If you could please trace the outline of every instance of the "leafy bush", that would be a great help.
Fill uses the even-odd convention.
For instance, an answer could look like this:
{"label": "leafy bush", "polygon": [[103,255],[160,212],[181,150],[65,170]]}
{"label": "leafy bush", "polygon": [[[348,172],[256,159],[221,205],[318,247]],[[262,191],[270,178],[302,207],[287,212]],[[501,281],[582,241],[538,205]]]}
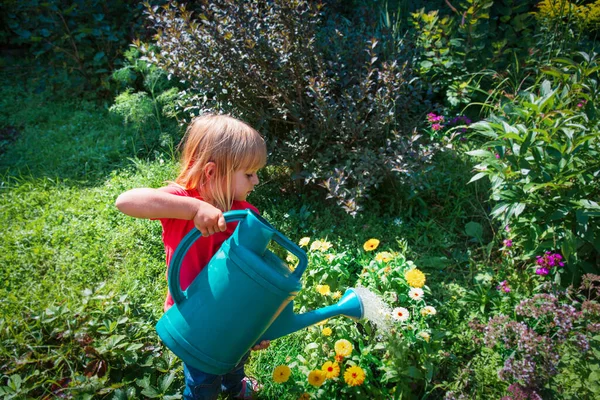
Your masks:
{"label": "leafy bush", "polygon": [[197,19],[185,7],[172,4],[167,8],[149,8],[149,20],[157,33],[155,37],[159,51],[151,52],[145,45],[141,45],[149,60],[189,84],[186,107],[195,114],[213,110],[234,114],[246,120],[266,135],[274,162],[284,164],[307,182],[320,182],[349,212],[354,213],[360,208],[360,200],[370,195],[398,171],[405,177],[423,162],[412,130],[418,114],[421,90],[410,65],[410,47],[394,41],[392,37],[368,27],[375,24],[372,11],[361,6],[351,20],[324,12],[322,6],[307,1],[259,3],[241,3],[230,0],[203,3],[196,11]]}
{"label": "leafy bush", "polygon": [[[600,329],[600,306],[593,298],[597,298],[598,276],[588,275],[584,278],[585,285],[578,290],[561,291],[551,290],[550,285],[543,285],[542,292],[520,301],[512,310],[508,310],[512,317],[500,314],[495,316],[485,323],[471,322],[469,330],[474,333],[475,339],[486,346],[481,349],[481,355],[487,354],[490,359],[497,360],[493,363],[496,374],[486,383],[491,387],[502,387],[507,400],[514,399],[566,398],[575,393],[584,398],[597,398],[598,383],[597,378],[600,365],[599,338],[597,334]],[[460,390],[449,392],[445,398],[452,399],[469,397],[475,394],[473,390],[482,383],[476,373],[486,368],[482,366],[474,370],[469,383]],[[591,288],[591,298],[584,291]],[[578,377],[573,380],[575,372]]]}
{"label": "leafy bush", "polygon": [[513,58],[522,58],[521,54],[527,54],[528,47],[532,45],[533,19],[529,13],[532,3],[525,1],[516,2],[509,0],[498,1],[480,0],[464,0],[451,3],[451,13],[446,12],[441,8],[428,11],[422,9],[412,14],[414,40],[418,50],[419,76],[429,85],[436,96],[435,100],[453,109],[457,107],[480,99],[482,92],[485,96],[492,82],[487,73],[493,70],[503,70]]}
{"label": "leafy bush", "polygon": [[66,301],[50,305],[40,312],[31,310],[19,315],[18,319],[6,318],[0,319],[0,358],[11,361],[2,365],[2,380],[0,384],[0,394],[6,399],[54,397],[65,398],[99,398],[132,399],[144,397],[182,398],[172,392],[179,390],[179,386],[172,385],[177,376],[176,369],[181,365],[178,359],[161,345],[148,318],[153,319],[148,305],[130,301],[126,295],[117,295],[101,286],[93,290],[87,289],[80,293],[66,292]]}
{"label": "leafy bush", "polygon": [[475,136],[490,138],[479,149],[467,152],[481,161],[475,168],[477,172],[471,182],[486,176],[491,180],[491,198],[495,203],[491,215],[511,230],[505,233],[522,250],[525,259],[549,250],[559,250],[572,274],[571,279],[577,279],[582,271],[593,272],[600,249],[600,235],[595,227],[600,210],[597,200],[600,193],[600,129],[597,110],[598,102],[597,55],[581,53],[579,62],[564,58],[556,60],[555,65],[544,69],[547,74],[555,78],[553,83],[545,79],[537,90],[532,88],[497,109],[487,120],[471,125]]}
{"label": "leafy bush", "polygon": [[[11,30],[4,33],[3,41],[18,47],[24,47],[37,58],[41,58],[55,68],[65,68],[70,72],[75,72],[89,89],[110,89],[109,75],[112,71],[120,66],[122,53],[136,35],[145,35],[142,14],[144,8],[143,4],[117,0],[106,1],[90,0],[79,0],[72,2],[57,0],[42,1],[10,1],[2,3],[2,21]],[[76,80],[71,77],[69,83],[73,84]]]}

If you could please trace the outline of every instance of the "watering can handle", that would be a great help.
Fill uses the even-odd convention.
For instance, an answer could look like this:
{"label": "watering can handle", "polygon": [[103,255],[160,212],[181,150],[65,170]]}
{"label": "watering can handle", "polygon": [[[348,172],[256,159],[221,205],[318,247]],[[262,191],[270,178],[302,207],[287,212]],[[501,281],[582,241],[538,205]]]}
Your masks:
{"label": "watering can handle", "polygon": [[[172,257],[168,271],[168,284],[169,290],[176,305],[186,299],[186,294],[181,288],[179,281],[179,272],[184,257],[189,249],[196,240],[201,236],[201,232],[194,227],[181,241],[177,247]],[[308,260],[305,252],[275,229],[265,220],[251,210],[236,210],[225,212],[224,216],[226,223],[238,221],[244,219],[247,215],[251,213],[273,229],[273,240],[293,254],[299,259],[299,263],[292,275],[299,279],[304,272],[308,264]]]}
{"label": "watering can handle", "polygon": [[[174,253],[168,271],[168,284],[170,292],[175,304],[185,300],[186,296],[179,283],[179,272],[184,257],[189,249],[196,240],[201,236],[201,232],[197,228],[193,228],[181,241]],[[248,214],[249,210],[233,210],[235,211],[224,212],[224,216],[226,223],[238,221],[244,219]]]}
{"label": "watering can handle", "polygon": [[299,262],[294,271],[292,275],[299,280],[304,272],[308,264],[308,260],[306,254],[299,246],[292,242],[286,237],[276,230],[274,233],[273,240],[298,258]]}

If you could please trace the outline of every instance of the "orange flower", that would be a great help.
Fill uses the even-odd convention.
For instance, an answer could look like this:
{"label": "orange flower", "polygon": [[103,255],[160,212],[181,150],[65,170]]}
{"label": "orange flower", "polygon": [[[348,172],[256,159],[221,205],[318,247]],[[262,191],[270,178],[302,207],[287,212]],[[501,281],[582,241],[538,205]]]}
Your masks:
{"label": "orange flower", "polygon": [[362,368],[358,366],[354,366],[347,368],[344,374],[344,379],[346,383],[350,386],[357,386],[362,385],[365,379],[365,374]]}
{"label": "orange flower", "polygon": [[344,360],[344,356],[342,355],[336,355],[335,358],[336,362],[340,363]]}
{"label": "orange flower", "polygon": [[287,381],[289,379],[291,372],[290,368],[286,365],[279,365],[274,369],[273,374],[273,380],[277,383],[283,383]]}
{"label": "orange flower", "polygon": [[326,379],[326,375],[323,371],[319,370],[314,370],[309,373],[308,378],[309,384],[316,387],[320,387]]}
{"label": "orange flower", "polygon": [[339,376],[340,370],[340,369],[339,365],[335,362],[328,361],[323,364],[321,370],[326,374],[326,378],[329,379],[335,378]]}
{"label": "orange flower", "polygon": [[373,239],[375,238],[367,240],[364,244],[363,247],[365,251],[371,251],[375,250],[378,246],[380,242],[378,239]]}

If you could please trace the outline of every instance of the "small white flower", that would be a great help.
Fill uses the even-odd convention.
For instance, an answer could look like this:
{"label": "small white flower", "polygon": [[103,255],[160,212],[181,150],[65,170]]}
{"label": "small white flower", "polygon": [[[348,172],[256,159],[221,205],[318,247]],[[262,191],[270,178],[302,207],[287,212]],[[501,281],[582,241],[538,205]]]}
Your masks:
{"label": "small white flower", "polygon": [[415,300],[422,300],[424,295],[424,291],[420,288],[411,288],[409,292],[409,297]]}
{"label": "small white flower", "polygon": [[396,320],[401,321],[405,321],[409,319],[410,315],[409,311],[406,308],[402,307],[398,307],[392,310],[392,317]]}
{"label": "small white flower", "polygon": [[425,316],[432,315],[436,315],[437,312],[435,308],[431,306],[427,306],[420,310],[421,314],[421,315]]}

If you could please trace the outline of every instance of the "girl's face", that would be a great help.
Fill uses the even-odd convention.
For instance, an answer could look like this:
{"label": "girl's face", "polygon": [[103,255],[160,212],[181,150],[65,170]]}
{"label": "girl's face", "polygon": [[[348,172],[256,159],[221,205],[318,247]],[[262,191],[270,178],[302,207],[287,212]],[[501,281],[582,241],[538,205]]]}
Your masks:
{"label": "girl's face", "polygon": [[249,193],[253,191],[254,187],[259,183],[259,180],[256,171],[238,170],[233,173],[232,180],[233,199],[239,201],[245,201]]}

